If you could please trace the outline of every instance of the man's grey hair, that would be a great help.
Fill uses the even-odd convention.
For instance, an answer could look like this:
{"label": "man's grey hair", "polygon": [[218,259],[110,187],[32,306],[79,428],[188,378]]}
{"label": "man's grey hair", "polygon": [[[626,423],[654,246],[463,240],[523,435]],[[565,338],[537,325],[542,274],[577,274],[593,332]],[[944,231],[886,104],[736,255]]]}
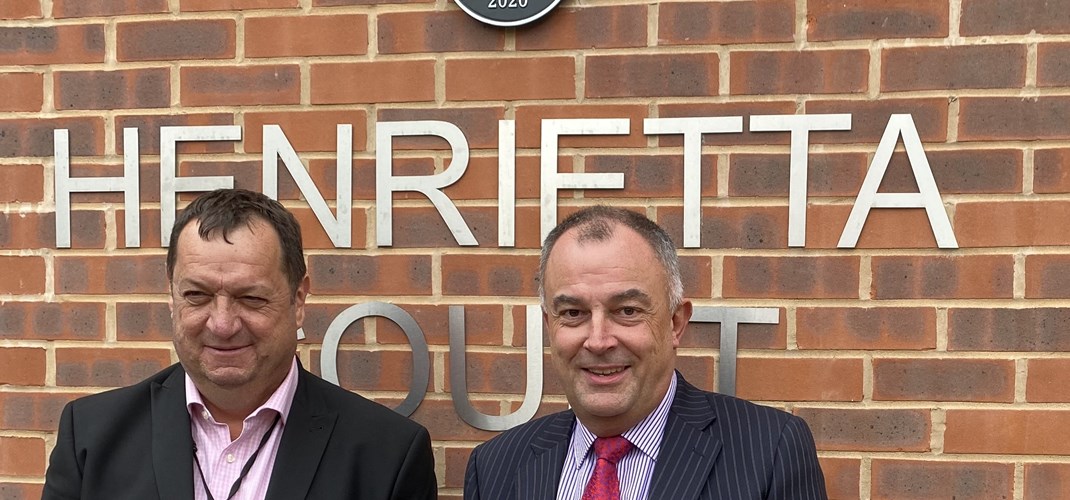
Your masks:
{"label": "man's grey hair", "polygon": [[555,227],[547,236],[542,246],[537,277],[540,300],[545,311],[547,303],[544,286],[544,281],[548,260],[552,249],[563,234],[574,228],[578,230],[577,238],[579,242],[592,241],[598,242],[605,241],[612,237],[615,226],[622,226],[634,230],[651,246],[667,277],[669,288],[669,299],[670,311],[675,310],[683,301],[683,289],[678,256],[674,243],[666,231],[642,214],[629,210],[601,205],[597,205],[582,209],[570,215]]}

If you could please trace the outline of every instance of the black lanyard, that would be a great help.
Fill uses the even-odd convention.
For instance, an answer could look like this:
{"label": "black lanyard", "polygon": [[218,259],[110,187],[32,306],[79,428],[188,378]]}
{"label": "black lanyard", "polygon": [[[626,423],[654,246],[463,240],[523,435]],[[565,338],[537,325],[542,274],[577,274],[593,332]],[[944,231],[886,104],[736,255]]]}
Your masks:
{"label": "black lanyard", "polygon": [[[228,495],[227,500],[231,500],[240,488],[242,482],[250,470],[256,459],[276,427],[281,417],[281,413],[277,413],[271,425],[264,435],[261,441],[256,449],[244,465],[239,476],[233,484]],[[205,479],[204,474],[197,457],[197,451],[196,442],[194,442],[194,460],[207,496],[208,500],[215,500]]]}

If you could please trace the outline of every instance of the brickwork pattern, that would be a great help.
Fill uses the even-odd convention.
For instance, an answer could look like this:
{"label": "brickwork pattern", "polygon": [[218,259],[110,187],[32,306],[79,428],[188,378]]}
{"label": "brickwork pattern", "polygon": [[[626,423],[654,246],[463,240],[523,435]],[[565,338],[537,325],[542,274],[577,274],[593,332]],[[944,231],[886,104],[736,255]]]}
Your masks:
{"label": "brickwork pattern", "polygon": [[[643,210],[682,242],[683,150],[680,136],[644,136],[643,118],[740,115],[783,114],[851,113],[852,130],[810,135],[807,246],[788,248],[788,133],[707,134],[703,139],[701,248],[682,250],[689,297],[702,306],[776,307],[780,324],[740,326],[738,395],[801,415],[813,429],[832,498],[978,498],[1041,499],[1070,496],[1070,278],[1070,11],[1064,2],[1037,0],[741,0],[565,2],[535,25],[513,29],[487,28],[446,0],[5,0],[0,3],[0,499],[38,498],[61,406],[74,397],[132,383],[176,360],[170,348],[160,231],[160,127],[166,125],[240,125],[242,141],[181,144],[178,175],[234,176],[235,186],[260,190],[264,124],[280,124],[331,207],[335,207],[335,124],[354,125],[353,248],[335,249],[287,173],[280,174],[279,197],[303,222],[313,285],[300,360],[319,372],[322,340],[332,320],[349,305],[374,301],[396,303],[415,318],[428,338],[431,370],[425,399],[413,416],[432,431],[442,498],[459,499],[470,448],[494,435],[461,422],[450,400],[448,305],[466,306],[467,380],[474,408],[501,415],[519,406],[524,394],[525,305],[537,303],[533,276],[539,242],[540,119],[548,118],[629,118],[630,134],[561,138],[559,171],[623,173],[625,189],[560,192],[559,216],[589,204],[606,203]],[[376,246],[375,123],[402,120],[444,120],[460,127],[472,150],[468,173],[446,190],[480,242],[476,247],[459,247],[427,198],[410,192],[394,196],[394,246]],[[922,210],[874,209],[854,251],[835,248],[886,123],[892,113],[912,113],[960,247],[939,251]],[[404,399],[412,378],[410,349],[401,328],[386,319],[368,317],[346,328],[337,359],[340,384],[392,406]],[[121,176],[124,126],[140,131],[141,248],[128,249],[121,193],[74,194],[71,249],[56,249],[53,129],[68,128],[75,176]],[[516,247],[499,249],[497,243],[497,121],[516,119]],[[684,375],[706,389],[715,387],[718,325],[695,324],[679,352]],[[395,171],[406,176],[440,173],[452,160],[442,139],[408,136],[394,140]],[[881,188],[889,192],[917,190],[901,147]],[[547,363],[541,414],[563,409],[566,400]]]}

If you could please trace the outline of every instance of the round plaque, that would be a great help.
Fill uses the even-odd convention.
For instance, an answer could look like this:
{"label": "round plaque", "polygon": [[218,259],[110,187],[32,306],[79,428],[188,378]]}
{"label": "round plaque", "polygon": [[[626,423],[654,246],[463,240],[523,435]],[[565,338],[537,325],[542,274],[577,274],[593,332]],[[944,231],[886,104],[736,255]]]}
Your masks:
{"label": "round plaque", "polygon": [[546,14],[558,4],[561,0],[455,0],[458,6],[472,17],[482,22],[493,25],[507,27],[518,26],[533,22]]}

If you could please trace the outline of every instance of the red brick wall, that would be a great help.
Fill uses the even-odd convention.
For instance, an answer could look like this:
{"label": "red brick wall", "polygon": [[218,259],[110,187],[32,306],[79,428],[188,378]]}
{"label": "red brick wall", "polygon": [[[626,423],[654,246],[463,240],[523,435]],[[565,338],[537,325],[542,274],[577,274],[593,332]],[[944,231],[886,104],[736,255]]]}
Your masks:
{"label": "red brick wall", "polygon": [[[683,249],[688,293],[700,306],[779,307],[780,324],[741,326],[738,394],[801,415],[813,429],[833,498],[1052,498],[1070,495],[1070,284],[1070,196],[1070,12],[1062,2],[1035,0],[753,0],[635,3],[611,0],[580,8],[567,0],[540,23],[521,29],[491,29],[467,17],[451,2],[330,0],[5,0],[0,3],[0,498],[37,498],[61,406],[73,397],[131,383],[171,363],[159,221],[159,126],[164,125],[241,125],[243,141],[182,145],[179,158],[182,175],[233,175],[238,187],[261,188],[262,124],[280,124],[328,199],[334,200],[335,124],[354,124],[353,249],[334,249],[288,176],[281,174],[279,197],[304,220],[313,284],[301,360],[319,371],[320,344],[331,320],[348,305],[378,300],[398,304],[416,318],[431,344],[429,394],[413,417],[432,431],[442,496],[459,499],[467,453],[492,434],[461,422],[450,401],[447,307],[467,306],[469,391],[481,412],[503,412],[520,405],[524,388],[524,305],[536,303],[533,277],[538,239],[540,118],[629,118],[631,135],[563,138],[559,159],[562,171],[624,173],[626,189],[562,193],[559,212],[599,202],[643,209],[682,240],[682,141],[642,134],[644,117],[743,115],[780,114],[851,113],[853,130],[811,135],[807,247],[787,247],[788,133],[750,133],[707,136],[703,153],[702,249]],[[428,201],[418,195],[396,195],[393,248],[375,246],[374,134],[376,121],[447,120],[462,129],[473,151],[469,172],[445,191],[458,205],[481,245],[459,248]],[[939,251],[922,211],[874,209],[854,251],[835,247],[890,113],[912,113],[961,248]],[[140,128],[143,247],[127,250],[121,194],[74,194],[71,249],[55,249],[52,129],[69,128],[74,175],[121,176],[124,126]],[[392,406],[404,398],[411,376],[409,349],[399,328],[386,320],[367,319],[347,329],[338,359],[341,384]],[[497,248],[497,120],[517,120],[517,248]],[[717,358],[717,325],[695,325],[679,354],[687,377],[712,389]],[[450,161],[440,139],[400,138],[395,143],[396,171],[428,175]],[[895,154],[883,191],[915,191],[905,154]],[[548,372],[541,414],[563,408],[560,386]]]}

